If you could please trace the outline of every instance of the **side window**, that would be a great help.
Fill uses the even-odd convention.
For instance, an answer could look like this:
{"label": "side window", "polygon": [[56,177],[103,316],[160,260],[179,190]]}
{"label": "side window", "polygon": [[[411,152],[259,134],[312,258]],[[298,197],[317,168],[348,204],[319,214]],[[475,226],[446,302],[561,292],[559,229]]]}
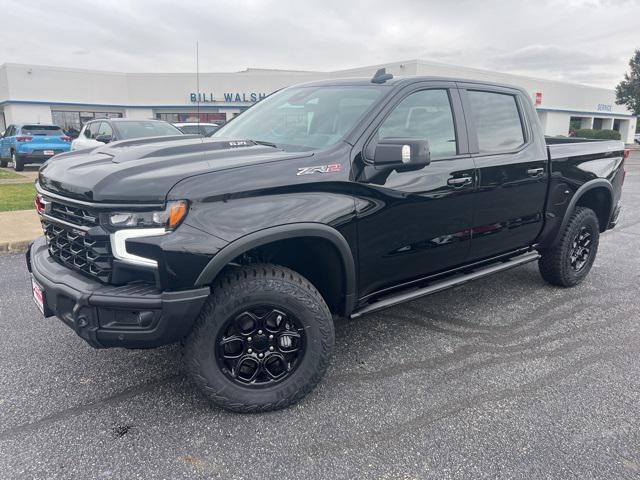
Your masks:
{"label": "side window", "polygon": [[113,136],[113,132],[111,127],[109,123],[107,122],[100,122],[100,126],[98,127],[97,132],[95,135],[96,136],[104,135],[112,137]]}
{"label": "side window", "polygon": [[15,127],[14,125],[10,125],[5,134],[6,137],[9,137],[14,135],[15,131]]}
{"label": "side window", "polygon": [[95,136],[94,135],[92,131],[97,125],[96,123],[89,123],[85,125],[84,130],[84,135],[87,139],[91,139]]}
{"label": "side window", "polygon": [[467,94],[471,108],[472,117],[476,128],[480,153],[494,153],[511,151],[523,145],[525,140],[523,127],[515,96],[501,93],[481,91],[468,91]]}
{"label": "side window", "polygon": [[457,155],[457,141],[451,104],[448,91],[444,89],[433,89],[416,92],[402,100],[385,120],[378,131],[378,138],[401,137],[428,140],[432,158],[436,159]]}

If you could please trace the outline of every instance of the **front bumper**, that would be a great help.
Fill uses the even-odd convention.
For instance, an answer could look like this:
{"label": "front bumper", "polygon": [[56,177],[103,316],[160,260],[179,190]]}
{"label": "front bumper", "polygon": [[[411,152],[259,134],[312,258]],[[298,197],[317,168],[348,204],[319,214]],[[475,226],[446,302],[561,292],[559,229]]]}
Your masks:
{"label": "front bumper", "polygon": [[95,348],[119,347],[132,348],[149,348],[176,342],[189,333],[210,291],[208,287],[182,291],[161,292],[153,285],[145,283],[132,283],[121,286],[103,285],[56,262],[49,254],[44,237],[40,237],[30,247],[27,253],[27,264],[35,280],[44,290],[45,316],[56,316],[75,331],[82,338]]}

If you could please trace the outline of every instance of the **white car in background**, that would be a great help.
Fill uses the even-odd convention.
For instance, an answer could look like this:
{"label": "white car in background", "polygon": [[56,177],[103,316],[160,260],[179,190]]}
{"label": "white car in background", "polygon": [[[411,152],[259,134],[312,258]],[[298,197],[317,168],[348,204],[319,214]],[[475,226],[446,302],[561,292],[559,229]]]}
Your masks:
{"label": "white car in background", "polygon": [[97,119],[86,123],[83,127],[78,137],[71,142],[71,151],[97,147],[117,140],[133,139],[138,138],[183,135],[183,132],[167,122],[160,120],[132,120],[120,118],[115,118],[111,119]]}
{"label": "white car in background", "polygon": [[206,123],[188,122],[183,123],[173,123],[173,125],[179,129],[185,134],[196,134],[204,136],[209,136],[216,131],[219,127],[219,125],[214,123]]}

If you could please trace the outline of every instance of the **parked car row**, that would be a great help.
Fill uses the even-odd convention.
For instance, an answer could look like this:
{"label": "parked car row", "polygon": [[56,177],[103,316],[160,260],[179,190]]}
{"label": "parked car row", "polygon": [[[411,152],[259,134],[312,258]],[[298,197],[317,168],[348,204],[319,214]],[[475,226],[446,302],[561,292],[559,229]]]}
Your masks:
{"label": "parked car row", "polygon": [[42,164],[55,155],[65,152],[91,148],[119,140],[154,137],[162,137],[178,135],[193,135],[210,136],[220,127],[215,123],[183,123],[171,124],[162,120],[134,120],[122,118],[113,118],[109,119],[98,119],[87,122],[82,128],[77,138],[73,139],[62,130],[59,126],[51,124],[11,124],[0,137],[0,167],[7,167],[10,161],[16,171],[22,171],[27,164]]}

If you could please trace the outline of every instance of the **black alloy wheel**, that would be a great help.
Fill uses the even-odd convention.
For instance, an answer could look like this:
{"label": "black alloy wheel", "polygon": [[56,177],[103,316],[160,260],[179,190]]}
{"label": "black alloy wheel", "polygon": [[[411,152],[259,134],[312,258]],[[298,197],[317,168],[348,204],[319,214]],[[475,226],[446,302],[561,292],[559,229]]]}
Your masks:
{"label": "black alloy wheel", "polygon": [[286,379],[294,372],[304,356],[306,340],[304,329],[294,315],[285,312],[272,306],[260,306],[242,311],[229,319],[220,331],[216,343],[216,358],[221,369],[227,377],[241,385],[255,387],[267,387]]}
{"label": "black alloy wheel", "polygon": [[205,303],[193,329],[183,343],[185,367],[190,378],[204,396],[214,405],[237,412],[262,412],[280,409],[296,403],[312,390],[321,379],[329,364],[335,337],[332,315],[322,295],[305,277],[286,267],[270,264],[252,264],[231,269],[211,286],[212,292]]}
{"label": "black alloy wheel", "polygon": [[588,208],[580,206],[575,208],[568,218],[566,226],[555,243],[549,248],[540,250],[539,269],[544,280],[550,284],[563,287],[572,287],[581,283],[589,273],[596,257],[599,243],[600,224],[595,212]]}
{"label": "black alloy wheel", "polygon": [[570,250],[569,259],[571,267],[577,272],[583,269],[587,265],[591,252],[592,235],[589,226],[584,225],[573,239],[571,251]]}

